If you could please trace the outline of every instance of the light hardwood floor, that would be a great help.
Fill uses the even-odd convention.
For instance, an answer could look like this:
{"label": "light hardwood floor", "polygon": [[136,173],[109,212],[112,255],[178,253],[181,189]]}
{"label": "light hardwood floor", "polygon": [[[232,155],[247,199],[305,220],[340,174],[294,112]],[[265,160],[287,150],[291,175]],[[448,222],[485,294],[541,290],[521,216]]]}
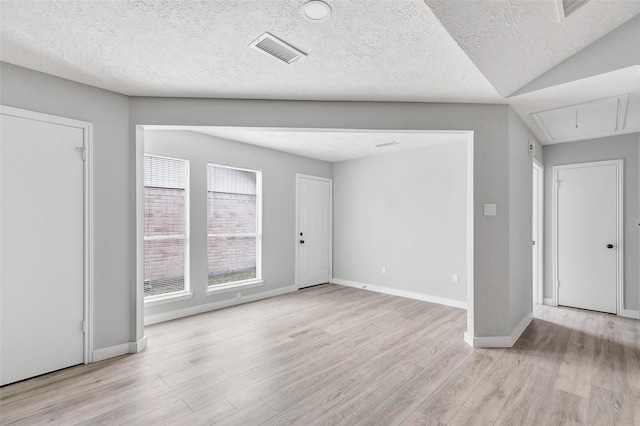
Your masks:
{"label": "light hardwood floor", "polygon": [[143,353],[72,368],[1,388],[1,424],[166,425],[232,425],[327,424],[398,425],[431,424],[464,425],[553,425],[557,424],[640,425],[640,321],[587,311],[536,306],[534,321],[512,349],[472,349],[462,341],[467,316],[464,310],[334,285],[323,285],[282,296],[147,327],[149,347]]}

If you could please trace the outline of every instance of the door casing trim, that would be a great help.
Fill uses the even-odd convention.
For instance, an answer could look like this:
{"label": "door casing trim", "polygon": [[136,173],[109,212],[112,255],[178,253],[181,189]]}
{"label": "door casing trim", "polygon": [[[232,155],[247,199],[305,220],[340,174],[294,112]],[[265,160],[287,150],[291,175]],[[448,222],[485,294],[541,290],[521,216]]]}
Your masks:
{"label": "door casing trim", "polygon": [[537,282],[535,283],[536,291],[536,299],[532,302],[539,304],[544,304],[544,238],[544,165],[534,158],[533,161],[533,168],[538,170],[539,175],[538,184],[538,193],[533,196],[537,198],[538,203],[537,208],[537,235],[535,236],[536,244],[535,250],[537,251]]}

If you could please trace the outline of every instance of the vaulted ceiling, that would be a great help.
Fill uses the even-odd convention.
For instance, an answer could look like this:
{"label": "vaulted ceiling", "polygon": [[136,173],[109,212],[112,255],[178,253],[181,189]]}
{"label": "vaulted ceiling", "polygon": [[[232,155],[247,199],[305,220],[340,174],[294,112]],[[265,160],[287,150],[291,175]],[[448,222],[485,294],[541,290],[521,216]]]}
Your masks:
{"label": "vaulted ceiling", "polygon": [[[309,0],[107,1],[59,0],[52,1],[4,0],[0,3],[1,44],[0,57],[2,61],[128,95],[139,96],[370,101],[510,103],[543,143],[553,142],[531,118],[532,113],[628,94],[627,119],[619,133],[640,132],[640,0],[592,0],[567,18],[559,18],[558,0],[465,0],[324,0],[331,8],[331,17],[317,23],[303,17],[302,6]],[[288,65],[248,47],[250,43],[267,31],[307,54],[303,60]]]}

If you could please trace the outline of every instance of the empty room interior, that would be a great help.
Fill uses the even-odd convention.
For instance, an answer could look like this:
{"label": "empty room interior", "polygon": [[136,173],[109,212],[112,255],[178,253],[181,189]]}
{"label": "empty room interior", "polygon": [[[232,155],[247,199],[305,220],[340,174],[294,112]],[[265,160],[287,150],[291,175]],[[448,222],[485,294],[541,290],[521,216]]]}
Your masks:
{"label": "empty room interior", "polygon": [[278,424],[444,425],[640,425],[640,2],[636,0],[383,0],[31,1],[1,0],[0,19],[0,425],[70,424],[274,425]]}

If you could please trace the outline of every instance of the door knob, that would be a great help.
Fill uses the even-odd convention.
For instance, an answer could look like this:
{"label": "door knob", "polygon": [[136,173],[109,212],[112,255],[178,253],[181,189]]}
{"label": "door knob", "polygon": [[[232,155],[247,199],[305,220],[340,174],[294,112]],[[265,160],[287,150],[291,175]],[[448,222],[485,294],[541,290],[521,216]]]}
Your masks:
{"label": "door knob", "polygon": [[612,249],[614,247],[613,244],[607,244],[607,248],[610,249]]}
{"label": "door knob", "polygon": [[303,240],[298,241],[302,244],[304,244],[305,241]]}

